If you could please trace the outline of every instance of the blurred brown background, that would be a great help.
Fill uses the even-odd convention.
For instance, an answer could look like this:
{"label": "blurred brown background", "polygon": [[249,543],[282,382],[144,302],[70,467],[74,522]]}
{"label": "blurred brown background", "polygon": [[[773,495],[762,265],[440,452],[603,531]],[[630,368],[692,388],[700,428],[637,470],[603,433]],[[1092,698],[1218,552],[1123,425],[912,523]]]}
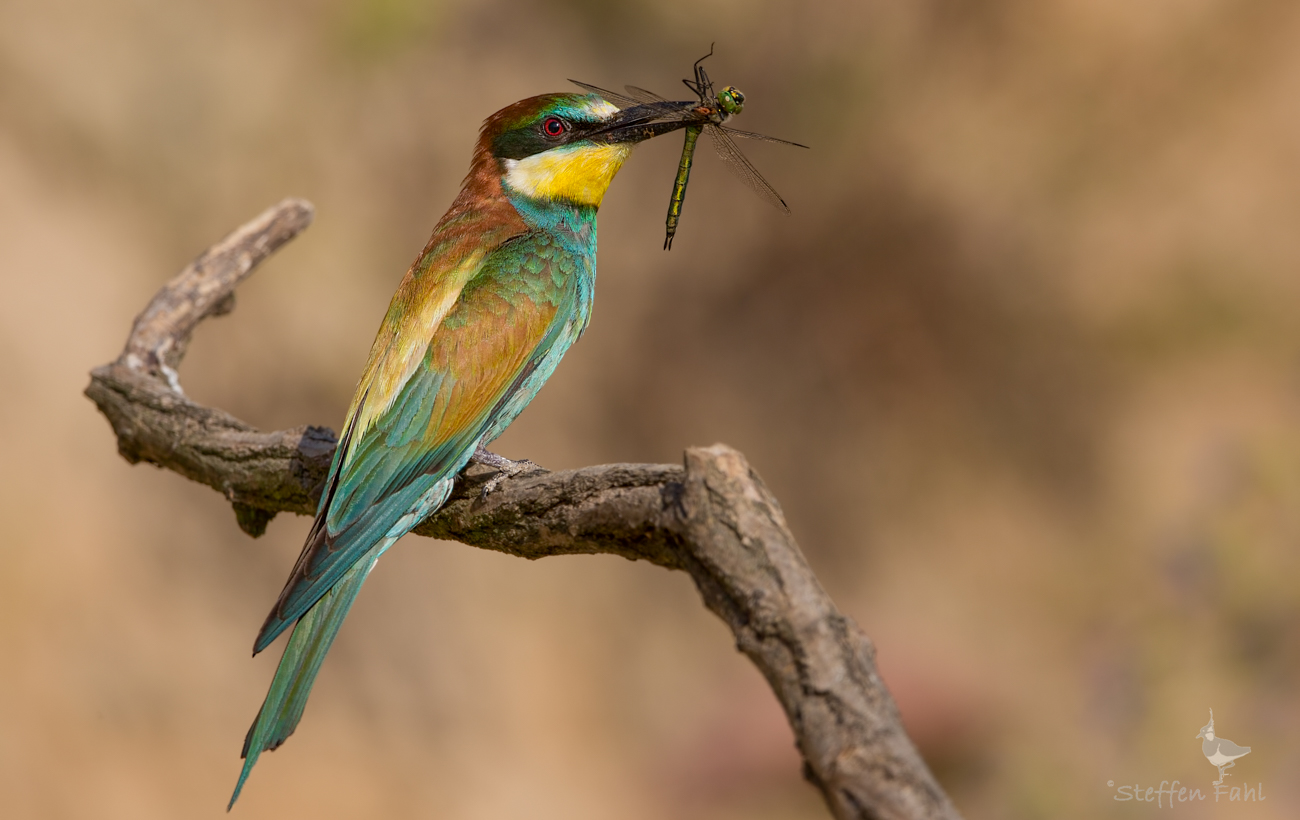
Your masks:
{"label": "blurred brown background", "polygon": [[[740,126],[812,144],[813,151],[746,146],[795,211],[786,219],[750,195],[704,148],[673,252],[661,252],[662,222],[680,139],[642,146],[616,182],[601,214],[600,280],[593,327],[496,450],[558,469],[608,461],[677,461],[684,446],[722,441],[743,449],[782,501],[810,561],[835,599],[870,633],[912,734],[968,818],[1147,817],[1156,807],[1114,801],[1116,785],[1175,779],[1207,791],[1214,772],[1193,737],[1213,706],[1219,733],[1252,748],[1227,785],[1264,784],[1265,803],[1179,806],[1176,817],[1295,817],[1300,806],[1300,321],[1300,5],[1282,0],[798,2],[564,2],[5,0],[0,6],[0,506],[0,803],[7,818],[219,818],[234,783],[241,739],[262,698],[280,649],[250,661],[251,641],[295,557],[309,522],[281,516],[259,542],[246,538],[216,492],[117,457],[109,427],[81,395],[90,368],[116,356],[133,316],[161,283],[222,234],[287,194],[313,200],[318,221],[241,289],[236,313],[202,327],[181,375],[188,392],[265,428],[339,422],[390,293],[456,191],[481,119],[520,97],[568,88],[566,78],[671,91],[715,39],[711,73],[751,97]],[[523,561],[412,536],[381,562],[326,664],[302,727],[287,747],[262,759],[236,811],[240,817],[819,819],[826,810],[800,777],[788,727],[766,688],[682,576],[608,557]]]}

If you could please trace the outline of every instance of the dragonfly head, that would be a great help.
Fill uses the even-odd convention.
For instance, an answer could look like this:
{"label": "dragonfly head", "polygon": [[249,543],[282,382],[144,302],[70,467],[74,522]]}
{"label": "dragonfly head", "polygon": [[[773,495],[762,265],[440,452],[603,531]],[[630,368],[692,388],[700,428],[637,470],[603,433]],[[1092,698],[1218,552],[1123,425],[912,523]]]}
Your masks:
{"label": "dragonfly head", "polygon": [[718,104],[722,111],[729,116],[739,114],[743,109],[745,99],[745,95],[738,89],[733,86],[727,86],[722,89],[717,98]]}

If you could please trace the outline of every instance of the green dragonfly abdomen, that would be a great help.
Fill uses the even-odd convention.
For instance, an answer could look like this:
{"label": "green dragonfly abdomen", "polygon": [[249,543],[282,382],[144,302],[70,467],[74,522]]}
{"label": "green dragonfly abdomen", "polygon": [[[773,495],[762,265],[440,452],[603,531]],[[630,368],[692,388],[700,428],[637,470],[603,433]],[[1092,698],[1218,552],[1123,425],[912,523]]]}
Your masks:
{"label": "green dragonfly abdomen", "polygon": [[690,126],[685,129],[685,141],[671,197],[666,220],[666,235],[664,249],[670,249],[678,224],[684,200],[695,149],[699,137],[703,130],[703,126]]}

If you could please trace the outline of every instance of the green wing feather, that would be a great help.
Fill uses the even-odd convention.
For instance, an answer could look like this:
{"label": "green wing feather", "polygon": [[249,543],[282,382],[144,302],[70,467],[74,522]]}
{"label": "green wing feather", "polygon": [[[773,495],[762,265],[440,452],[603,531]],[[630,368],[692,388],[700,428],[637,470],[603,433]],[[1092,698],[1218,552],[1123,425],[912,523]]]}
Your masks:
{"label": "green wing feather", "polygon": [[[368,430],[348,432],[346,449],[339,447],[315,525],[296,568],[257,638],[255,652],[260,651],[314,603],[371,546],[386,535],[441,480],[461,470],[499,410],[514,395],[520,383],[563,335],[562,310],[574,301],[572,277],[552,275],[555,250],[543,233],[511,242],[487,258],[480,273],[465,286],[453,308],[446,314],[418,365]],[[364,397],[353,414],[353,425],[367,404],[383,402],[385,397],[364,383],[359,389]]]}

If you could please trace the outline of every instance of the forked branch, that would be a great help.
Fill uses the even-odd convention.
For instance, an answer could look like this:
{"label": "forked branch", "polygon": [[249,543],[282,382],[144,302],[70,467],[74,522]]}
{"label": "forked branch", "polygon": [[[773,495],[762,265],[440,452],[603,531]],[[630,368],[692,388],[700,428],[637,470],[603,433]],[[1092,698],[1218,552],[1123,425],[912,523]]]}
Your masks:
{"label": "forked branch", "polygon": [[[541,470],[506,479],[484,500],[478,490],[497,472],[476,464],[461,475],[449,504],[421,524],[414,532],[533,559],[557,554],[608,553],[690,573],[707,606],[731,628],[738,646],[762,672],[785,710],[804,761],[804,776],[820,789],[836,818],[958,818],[956,811],[903,730],[895,704],[876,672],[873,644],[852,621],[836,609],[803,558],[777,502],[740,453],[723,445],[687,449],[683,465],[612,464],[556,473]],[[197,323],[233,309],[234,290],[256,264],[310,225],[313,207],[301,200],[284,200],[213,246],[161,289],[136,320],[121,356],[92,372],[87,393],[112,424],[122,457],[167,468],[220,491],[232,502],[240,527],[257,537],[277,512],[313,515],[336,442],[332,430],[307,426],[266,434],[220,410],[197,405],[183,394],[175,373]]]}

